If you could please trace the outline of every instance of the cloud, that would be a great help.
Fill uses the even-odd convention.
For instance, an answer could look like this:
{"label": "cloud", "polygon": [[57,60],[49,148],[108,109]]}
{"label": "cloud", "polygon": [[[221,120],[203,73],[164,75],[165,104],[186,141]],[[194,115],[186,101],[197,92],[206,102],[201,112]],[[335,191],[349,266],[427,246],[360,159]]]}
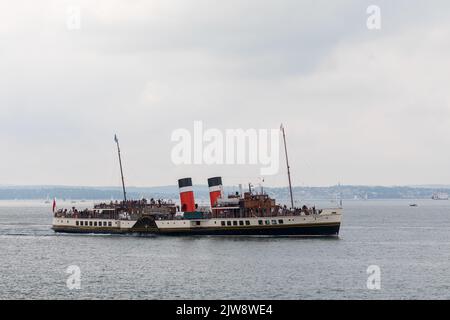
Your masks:
{"label": "cloud", "polygon": [[[43,1],[37,6],[28,0],[0,6],[2,47],[0,51],[0,142],[7,150],[0,163],[4,184],[58,184],[107,185],[119,183],[112,137],[118,132],[123,148],[127,181],[134,185],[174,184],[179,176],[192,176],[203,183],[208,175],[223,175],[228,184],[258,180],[259,167],[221,166],[175,166],[170,162],[171,132],[179,128],[192,128],[194,120],[202,120],[208,128],[277,128],[282,121],[286,127],[295,184],[323,185],[337,182],[371,184],[446,183],[450,176],[445,174],[450,155],[445,136],[449,135],[449,98],[446,85],[449,72],[449,26],[443,14],[450,5],[441,0],[425,5],[418,1],[378,1],[382,11],[382,30],[367,31],[365,10],[371,1],[224,1],[215,3],[200,1]],[[66,30],[67,8],[70,4],[81,7],[81,30]],[[265,179],[267,184],[286,185],[285,172]]]}

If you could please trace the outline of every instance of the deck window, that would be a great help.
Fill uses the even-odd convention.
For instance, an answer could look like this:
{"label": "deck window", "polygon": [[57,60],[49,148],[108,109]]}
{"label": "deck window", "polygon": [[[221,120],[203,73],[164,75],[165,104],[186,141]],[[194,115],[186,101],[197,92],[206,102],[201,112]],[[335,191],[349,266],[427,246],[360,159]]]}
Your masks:
{"label": "deck window", "polygon": [[111,227],[112,226],[112,222],[108,222],[108,226]]}
{"label": "deck window", "polygon": [[227,226],[231,226],[231,221],[227,221]]}
{"label": "deck window", "polygon": [[89,226],[92,226],[92,221],[89,221]]}
{"label": "deck window", "polygon": [[105,226],[107,226],[107,222],[105,220],[103,223],[103,226],[107,227]]}
{"label": "deck window", "polygon": [[76,221],[76,226],[80,225],[79,224],[79,221]]}
{"label": "deck window", "polygon": [[80,226],[83,226],[83,221],[80,221]]}
{"label": "deck window", "polygon": [[237,226],[238,222],[237,224],[237,221],[233,221],[233,226]]}
{"label": "deck window", "polygon": [[279,224],[283,224],[285,222],[281,219],[279,219],[278,222]]}
{"label": "deck window", "polygon": [[263,221],[262,220],[258,220],[258,224],[261,225],[263,225]]}
{"label": "deck window", "polygon": [[242,226],[244,225],[244,221],[239,221],[239,225]]}
{"label": "deck window", "polygon": [[248,225],[246,226],[250,225],[250,221],[248,220],[246,220],[245,223],[245,225]]}
{"label": "deck window", "polygon": [[277,224],[277,221],[276,220],[272,220],[271,223],[273,224]]}
{"label": "deck window", "polygon": [[270,220],[265,220],[265,224],[268,225],[270,224]]}
{"label": "deck window", "polygon": [[95,221],[94,224],[94,226],[97,226],[97,221]]}
{"label": "deck window", "polygon": [[221,225],[224,226],[225,226],[225,221],[221,221]]}

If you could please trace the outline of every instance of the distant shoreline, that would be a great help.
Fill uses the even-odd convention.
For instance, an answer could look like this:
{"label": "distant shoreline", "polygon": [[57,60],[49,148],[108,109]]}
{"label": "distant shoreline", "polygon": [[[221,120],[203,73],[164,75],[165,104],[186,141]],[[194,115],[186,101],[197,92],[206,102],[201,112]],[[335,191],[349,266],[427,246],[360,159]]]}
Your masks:
{"label": "distant shoreline", "polygon": [[[352,200],[373,200],[430,199],[433,194],[439,192],[450,193],[450,186],[433,187],[405,186],[365,186],[343,185],[341,186],[315,187],[293,187],[294,199],[311,200],[329,200],[333,199]],[[72,186],[0,186],[0,200],[49,200],[53,198],[71,200],[84,200],[88,201],[110,199],[122,199],[122,191],[120,187],[94,187]],[[147,198],[170,198],[174,199],[178,198],[178,190],[177,186],[162,186],[160,187],[127,187],[127,193],[130,198],[136,199]],[[264,192],[277,199],[288,199],[288,191],[287,187],[264,187]],[[203,185],[197,185],[193,187],[196,199],[208,199],[208,187]],[[224,189],[226,194],[234,193],[239,190],[237,186],[225,186]],[[259,187],[254,187],[254,191],[259,191]]]}

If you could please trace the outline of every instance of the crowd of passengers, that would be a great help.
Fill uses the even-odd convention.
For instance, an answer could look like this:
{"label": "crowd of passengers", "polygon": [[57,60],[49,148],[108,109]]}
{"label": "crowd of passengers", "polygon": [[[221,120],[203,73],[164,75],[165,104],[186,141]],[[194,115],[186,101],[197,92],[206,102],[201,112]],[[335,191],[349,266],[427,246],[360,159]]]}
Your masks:
{"label": "crowd of passengers", "polygon": [[156,199],[152,198],[148,200],[144,198],[140,200],[133,200],[111,201],[108,203],[103,203],[97,204],[93,207],[96,209],[101,209],[122,208],[126,207],[137,208],[144,208],[149,206],[160,207],[165,205],[172,204],[171,202],[163,199]]}
{"label": "crowd of passengers", "polygon": [[96,204],[93,209],[88,209],[80,210],[74,207],[70,209],[60,209],[55,212],[55,217],[82,218],[97,218],[101,219],[116,218],[116,212],[114,211],[108,212],[103,209],[127,209],[125,208],[142,209],[148,207],[156,207],[156,208],[171,204],[171,202],[166,200],[160,199],[156,199],[152,198],[148,200],[144,198],[140,200],[113,201]]}
{"label": "crowd of passengers", "polygon": [[315,206],[309,208],[305,205],[304,204],[301,208],[297,207],[290,209],[285,205],[284,206],[276,207],[270,209],[270,211],[266,209],[262,208],[263,209],[247,209],[250,216],[272,216],[295,215],[312,215],[319,214],[323,211],[321,210],[316,210]]}
{"label": "crowd of passengers", "polygon": [[[137,200],[118,201],[107,203],[96,204],[93,210],[86,209],[82,210],[79,210],[73,207],[69,210],[65,209],[60,209],[55,212],[55,217],[82,218],[91,218],[106,219],[117,218],[115,211],[110,212],[101,210],[103,209],[132,208],[143,208],[149,205],[157,207],[160,207],[171,203],[161,199],[154,200],[152,197],[149,202],[147,199]],[[308,208],[305,204],[300,208],[289,209],[285,204],[283,207],[272,208],[269,212],[263,209],[247,209],[247,216],[264,216],[293,215],[311,215],[320,214],[323,210],[316,210],[315,206]],[[204,218],[212,215],[204,212]],[[180,212],[180,208],[178,205],[176,211]],[[226,215],[233,214],[232,212],[226,212]],[[199,207],[196,203],[196,209]],[[237,211],[234,215],[239,214]]]}
{"label": "crowd of passengers", "polygon": [[111,218],[113,217],[109,215],[111,214],[106,214],[98,210],[88,210],[90,209],[79,210],[74,207],[73,206],[70,210],[66,209],[60,209],[55,212],[55,217],[79,218],[97,218],[101,219],[107,218]]}

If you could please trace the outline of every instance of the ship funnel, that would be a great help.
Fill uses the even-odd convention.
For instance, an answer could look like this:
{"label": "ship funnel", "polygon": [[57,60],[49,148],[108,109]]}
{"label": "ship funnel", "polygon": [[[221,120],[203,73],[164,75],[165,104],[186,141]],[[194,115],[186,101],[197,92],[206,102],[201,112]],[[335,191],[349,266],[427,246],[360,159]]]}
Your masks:
{"label": "ship funnel", "polygon": [[195,202],[192,183],[192,179],[190,178],[184,178],[178,180],[179,189],[181,206],[181,211],[186,212],[194,212],[195,210]]}
{"label": "ship funnel", "polygon": [[222,178],[220,177],[213,177],[208,179],[208,183],[209,189],[211,208],[215,206],[218,198],[223,198],[223,191]]}

